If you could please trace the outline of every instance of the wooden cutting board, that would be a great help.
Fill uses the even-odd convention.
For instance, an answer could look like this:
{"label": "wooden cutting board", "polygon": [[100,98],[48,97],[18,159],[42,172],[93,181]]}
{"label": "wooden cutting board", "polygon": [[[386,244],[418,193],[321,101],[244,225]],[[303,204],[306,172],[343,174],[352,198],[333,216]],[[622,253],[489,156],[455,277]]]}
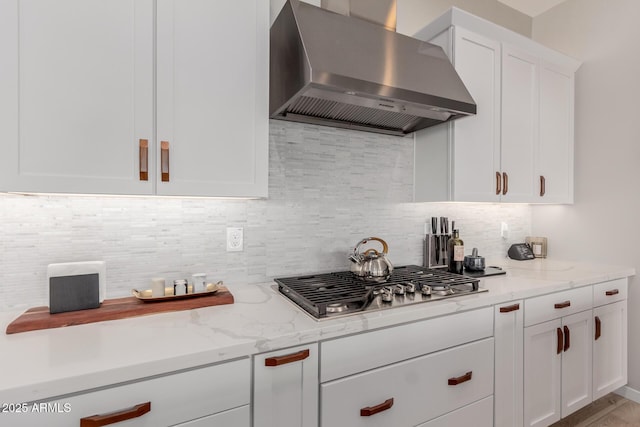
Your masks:
{"label": "wooden cutting board", "polygon": [[49,314],[49,306],[36,307],[28,310],[7,326],[6,334],[12,334],[29,331],[62,327],[85,324],[109,320],[114,320],[159,313],[192,309],[218,305],[230,304],[234,303],[234,297],[225,286],[221,286],[218,292],[214,294],[189,298],[151,302],[144,302],[135,297],[129,297],[105,300],[99,308],[61,313]]}

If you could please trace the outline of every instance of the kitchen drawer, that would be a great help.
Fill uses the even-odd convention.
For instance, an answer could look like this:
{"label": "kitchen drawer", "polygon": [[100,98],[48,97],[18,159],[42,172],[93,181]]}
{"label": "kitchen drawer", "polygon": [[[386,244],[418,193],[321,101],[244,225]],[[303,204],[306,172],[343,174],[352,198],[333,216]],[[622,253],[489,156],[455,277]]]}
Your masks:
{"label": "kitchen drawer", "polygon": [[329,381],[382,366],[485,338],[493,336],[493,307],[485,308],[393,327],[326,341],[321,343],[321,382]]}
{"label": "kitchen drawer", "polygon": [[488,397],[481,400],[454,411],[425,423],[416,427],[443,427],[462,426],[485,427],[493,427],[493,397]]}
{"label": "kitchen drawer", "polygon": [[153,427],[173,425],[200,418],[249,404],[250,400],[250,360],[246,359],[195,369],[80,394],[47,402],[45,411],[19,414],[0,415],[0,425],[9,425],[16,427],[40,425],[50,427],[60,427],[79,426],[81,418],[102,414],[107,414],[130,408],[150,401],[150,411],[140,416],[116,425],[143,427]]}
{"label": "kitchen drawer", "polygon": [[249,405],[244,405],[244,406],[226,411],[220,413],[177,425],[173,427],[250,427],[250,409]]}
{"label": "kitchen drawer", "polygon": [[[321,425],[325,427],[344,426],[355,427],[370,426],[414,426],[442,415],[489,396],[493,394],[493,365],[494,341],[492,337],[483,340],[449,349],[334,381],[321,385]],[[364,413],[386,403],[389,408],[368,416]],[[449,384],[458,381],[457,385]]]}
{"label": "kitchen drawer", "polygon": [[593,303],[594,307],[620,301],[627,299],[627,289],[628,283],[626,278],[605,282],[593,285]]}
{"label": "kitchen drawer", "polygon": [[536,324],[548,321],[585,310],[591,309],[593,304],[593,292],[591,286],[587,286],[546,295],[525,300],[524,321],[525,327]]}

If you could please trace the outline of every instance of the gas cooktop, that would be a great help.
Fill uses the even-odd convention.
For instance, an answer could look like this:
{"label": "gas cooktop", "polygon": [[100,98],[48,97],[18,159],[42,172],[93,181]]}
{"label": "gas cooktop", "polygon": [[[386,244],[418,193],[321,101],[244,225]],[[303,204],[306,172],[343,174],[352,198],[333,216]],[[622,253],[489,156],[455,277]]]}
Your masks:
{"label": "gas cooktop", "polygon": [[357,278],[349,271],[275,279],[280,293],[289,299],[317,320],[342,316],[361,312],[387,309],[487,291],[478,287],[479,279],[451,273],[441,269],[433,269],[412,265],[394,268],[392,275],[385,283],[375,283],[365,282]]}

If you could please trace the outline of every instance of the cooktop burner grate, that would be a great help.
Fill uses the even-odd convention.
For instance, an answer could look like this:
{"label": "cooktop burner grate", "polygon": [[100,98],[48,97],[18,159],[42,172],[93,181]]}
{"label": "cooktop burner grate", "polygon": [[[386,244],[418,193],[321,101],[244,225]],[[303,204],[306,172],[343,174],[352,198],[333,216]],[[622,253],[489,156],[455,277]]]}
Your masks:
{"label": "cooktop burner grate", "polygon": [[[414,284],[419,292],[424,286],[429,286],[435,290],[445,288],[452,289],[445,295],[447,297],[479,291],[478,286],[479,280],[451,273],[441,269],[430,269],[412,265],[395,268],[390,279],[383,283],[374,283],[361,281],[350,272],[340,272],[275,279],[280,292],[305,310],[314,317],[319,318],[332,317],[365,310],[389,308],[389,303],[384,306],[373,303],[382,288],[388,289],[398,285]],[[444,298],[440,296],[420,300],[412,299],[402,302],[396,298],[394,302],[395,306]]]}

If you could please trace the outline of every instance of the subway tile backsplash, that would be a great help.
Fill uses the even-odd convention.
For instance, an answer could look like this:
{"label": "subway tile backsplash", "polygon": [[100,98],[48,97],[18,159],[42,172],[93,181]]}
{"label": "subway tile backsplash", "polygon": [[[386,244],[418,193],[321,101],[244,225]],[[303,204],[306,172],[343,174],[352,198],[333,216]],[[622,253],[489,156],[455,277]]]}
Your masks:
{"label": "subway tile backsplash", "polygon": [[[133,288],[147,288],[153,276],[171,280],[199,272],[206,272],[209,280],[235,284],[270,282],[274,277],[348,269],[347,255],[361,238],[378,235],[389,243],[389,259],[396,265],[422,262],[424,223],[429,216],[446,216],[456,222],[468,252],[475,246],[488,258],[502,258],[511,243],[523,240],[531,231],[531,209],[526,205],[431,203],[412,203],[413,139],[286,122],[272,121],[270,127],[269,200],[174,199],[142,197],[56,196],[0,195],[0,311],[48,304],[45,300],[46,267],[51,263],[94,260],[105,260],[107,267],[107,298],[128,296]],[[228,226],[244,227],[244,252],[226,252],[226,230]],[[505,241],[499,236],[501,220],[509,224],[510,238]]]}

